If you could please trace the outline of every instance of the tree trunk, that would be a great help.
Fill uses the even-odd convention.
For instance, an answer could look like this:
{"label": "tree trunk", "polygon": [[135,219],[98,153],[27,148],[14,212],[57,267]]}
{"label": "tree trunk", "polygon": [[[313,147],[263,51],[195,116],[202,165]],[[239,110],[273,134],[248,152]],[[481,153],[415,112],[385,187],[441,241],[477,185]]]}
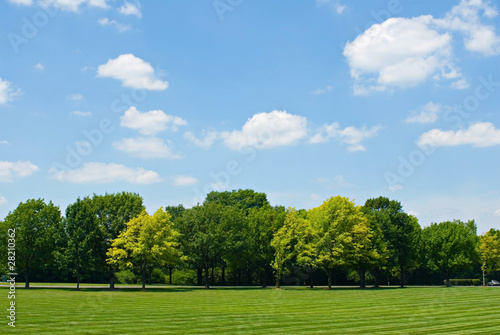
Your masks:
{"label": "tree trunk", "polygon": [[406,283],[406,271],[404,267],[405,266],[400,266],[401,283],[400,286],[402,288],[404,288]]}
{"label": "tree trunk", "polygon": [[332,286],[333,269],[331,268],[329,268],[328,271],[328,289],[331,290]]}
{"label": "tree trunk", "polygon": [[360,288],[366,288],[365,278],[366,276],[366,271],[364,270],[359,270],[358,272],[360,280]]}
{"label": "tree trunk", "polygon": [[116,269],[112,268],[111,267],[110,274],[109,289],[114,289],[115,287],[115,280],[116,282],[115,275],[115,270]]}
{"label": "tree trunk", "polygon": [[209,266],[205,267],[205,288],[208,289],[209,289],[209,267],[207,267]]}
{"label": "tree trunk", "polygon": [[172,277],[173,267],[169,267],[169,285],[172,285]]}
{"label": "tree trunk", "polygon": [[197,269],[197,286],[201,286],[202,284],[202,269],[203,268],[199,267]]}
{"label": "tree trunk", "polygon": [[278,288],[276,289],[280,288],[280,273],[278,272],[277,271],[276,278],[275,288]]}
{"label": "tree trunk", "polygon": [[80,274],[78,270],[77,275],[77,285],[76,289],[79,290],[80,288]]}
{"label": "tree trunk", "polygon": [[266,288],[267,286],[269,272],[269,268],[266,264],[264,267],[264,273],[262,285],[263,288]]}
{"label": "tree trunk", "polygon": [[29,278],[29,266],[26,266],[25,273],[26,271],[25,276],[25,289],[28,289],[30,287]]}
{"label": "tree trunk", "polygon": [[142,288],[143,292],[145,290],[146,280],[146,270],[143,265],[143,267],[141,269],[141,274],[142,284]]}
{"label": "tree trunk", "polygon": [[314,272],[314,270],[311,266],[310,269],[311,270],[309,276],[310,274],[310,288],[313,288],[314,284],[313,274]]}
{"label": "tree trunk", "polygon": [[374,275],[374,286],[375,288],[379,288],[380,282],[380,270],[377,268],[376,268],[373,273]]}
{"label": "tree trunk", "polygon": [[225,265],[222,265],[222,269],[221,276],[222,285],[224,286],[226,285],[225,280]]}
{"label": "tree trunk", "polygon": [[484,266],[483,264],[482,275],[483,283],[483,287],[486,286],[485,277],[485,273]]}
{"label": "tree trunk", "polygon": [[451,287],[450,280],[450,272],[448,271],[446,271],[446,287]]}

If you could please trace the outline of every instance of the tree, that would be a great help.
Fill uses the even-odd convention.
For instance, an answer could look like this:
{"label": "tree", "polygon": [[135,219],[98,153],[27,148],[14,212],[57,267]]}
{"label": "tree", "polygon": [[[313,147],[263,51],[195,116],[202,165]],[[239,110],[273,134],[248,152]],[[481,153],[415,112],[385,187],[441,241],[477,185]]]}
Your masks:
{"label": "tree", "polygon": [[299,214],[301,213],[293,208],[289,208],[283,226],[275,233],[271,242],[271,245],[274,250],[274,258],[271,265],[275,272],[276,283],[275,287],[280,288],[280,279],[290,268],[290,262],[294,257],[297,258],[297,251],[296,246],[299,240],[299,232],[304,225],[304,218]]}
{"label": "tree", "polygon": [[450,287],[450,278],[451,274],[461,270],[465,270],[469,269],[478,262],[478,258],[477,248],[478,238],[476,234],[476,226],[474,221],[463,222],[459,220],[440,222],[439,224],[433,223],[428,227],[423,230],[423,242],[427,266],[432,270],[440,272],[444,274],[446,281],[446,286]]}
{"label": "tree", "polygon": [[142,289],[145,290],[146,274],[148,267],[152,265],[163,266],[170,263],[179,262],[183,259],[182,255],[178,249],[178,245],[175,241],[179,233],[172,228],[171,215],[160,207],[152,217],[145,210],[137,217],[126,223],[126,229],[120,233],[118,237],[112,241],[111,247],[107,252],[108,257],[107,262],[112,265],[117,265],[121,268],[130,268],[135,270],[140,273],[142,282]]}
{"label": "tree", "polygon": [[481,261],[481,266],[483,281],[483,286],[487,285],[486,284],[486,275],[493,271],[500,270],[500,231],[496,230],[492,228],[487,232],[484,235],[480,236],[480,244],[479,249]]}
{"label": "tree", "polygon": [[111,247],[111,241],[117,238],[122,231],[126,228],[126,223],[141,214],[145,209],[142,198],[137,193],[121,192],[122,193],[99,195],[94,195],[91,200],[96,211],[96,215],[98,219],[98,223],[104,234],[104,246],[100,249],[103,254],[98,258],[102,260],[102,264],[103,270],[107,265],[109,273],[109,281],[110,289],[114,289],[115,278],[114,274],[116,270],[112,265],[105,262],[107,250]]}
{"label": "tree", "polygon": [[259,193],[249,189],[244,190],[241,189],[237,190],[220,192],[214,191],[207,194],[204,204],[217,203],[226,206],[238,206],[242,208],[245,212],[252,208],[260,208],[266,205],[269,205],[266,194],[264,193]]}
{"label": "tree", "polygon": [[[368,199],[363,207],[363,211],[371,216],[382,231],[383,239],[387,247],[387,266],[389,270],[396,269],[400,276],[401,283],[401,287],[405,286],[407,273],[415,268],[418,260],[420,244],[420,235],[421,229],[416,218],[405,213],[400,202],[382,197]],[[381,265],[374,269],[375,273],[376,286],[378,286],[378,275],[381,269]]]}
{"label": "tree", "polygon": [[54,205],[50,201],[47,205],[43,199],[30,199],[24,203],[20,203],[14,211],[8,214],[3,225],[8,229],[15,229],[16,237],[16,266],[24,270],[25,280],[25,288],[29,288],[31,272],[42,269],[48,264],[53,262],[53,255],[55,244],[54,237],[57,225],[61,223],[61,213],[58,207]]}
{"label": "tree", "polygon": [[77,281],[77,290],[79,288],[82,275],[88,275],[93,271],[98,270],[103,264],[105,260],[105,232],[103,228],[99,226],[99,221],[97,217],[95,203],[88,197],[82,199],[78,198],[76,202],[68,206],[66,210],[66,225],[65,229],[68,240],[66,254],[68,265],[76,277]]}

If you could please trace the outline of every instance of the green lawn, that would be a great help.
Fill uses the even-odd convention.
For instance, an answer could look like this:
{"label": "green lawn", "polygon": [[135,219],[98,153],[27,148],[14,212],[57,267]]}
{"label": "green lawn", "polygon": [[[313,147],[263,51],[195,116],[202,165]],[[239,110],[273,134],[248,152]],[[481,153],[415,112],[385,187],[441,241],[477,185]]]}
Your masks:
{"label": "green lawn", "polygon": [[321,289],[290,288],[285,290],[219,288],[210,290],[168,287],[153,289],[143,292],[136,289],[124,289],[111,291],[88,288],[80,291],[69,289],[16,289],[17,320],[15,330],[7,326],[7,288],[0,288],[1,308],[5,316],[1,316],[0,333],[39,334],[158,334],[162,333],[185,334],[310,334],[314,333],[341,334],[500,334],[500,288],[467,287],[463,288],[409,288],[403,289],[389,288],[376,290],[344,289],[325,290]]}

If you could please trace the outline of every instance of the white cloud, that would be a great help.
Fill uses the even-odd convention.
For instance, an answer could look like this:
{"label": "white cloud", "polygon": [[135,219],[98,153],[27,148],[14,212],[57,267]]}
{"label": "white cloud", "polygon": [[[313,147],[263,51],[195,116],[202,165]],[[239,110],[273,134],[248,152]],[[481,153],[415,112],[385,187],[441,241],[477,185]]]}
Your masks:
{"label": "white cloud", "polygon": [[193,133],[188,131],[184,134],[184,138],[188,140],[192,143],[199,147],[205,148],[206,149],[212,146],[212,145],[219,135],[216,131],[205,131],[203,132],[204,138],[202,139],[197,138]]}
{"label": "white cloud", "polygon": [[33,0],[7,0],[7,2],[17,5],[21,5],[30,6],[33,4]]}
{"label": "white cloud", "polygon": [[22,94],[21,90],[17,88],[14,88],[12,83],[8,81],[1,78],[0,79],[0,104],[4,104],[13,100],[13,98]]}
{"label": "white cloud", "polygon": [[310,199],[313,201],[318,201],[322,199],[321,195],[319,195],[314,193],[313,192],[310,196]]}
{"label": "white cloud", "polygon": [[496,17],[498,14],[497,10],[491,6],[489,1],[477,0],[461,0],[459,4],[455,6],[448,12],[444,18],[435,20],[437,26],[454,31],[459,31],[465,35],[464,41],[464,45],[467,50],[480,53],[486,56],[496,55],[500,53],[500,37],[496,34],[494,25],[486,25],[481,22],[482,16],[490,19]]}
{"label": "white cloud", "polygon": [[113,26],[120,32],[122,32],[127,31],[131,29],[131,25],[118,22],[115,20],[111,20],[105,17],[106,18],[100,18],[98,21],[99,24],[103,26]]}
{"label": "white cloud", "polygon": [[156,158],[163,158],[178,159],[183,157],[173,154],[172,151],[171,145],[166,143],[161,139],[153,137],[139,137],[137,138],[123,138],[122,140],[113,142],[113,145],[116,149],[132,155],[133,156],[145,159]]}
{"label": "white cloud", "polygon": [[331,180],[327,178],[318,178],[316,181],[320,184],[326,186],[330,188],[346,188],[353,187],[353,184],[348,182],[343,175],[337,175],[332,179],[334,180]]}
{"label": "white cloud", "polygon": [[403,186],[399,184],[394,184],[396,185],[392,185],[388,187],[390,191],[395,191],[399,190],[403,188]]}
{"label": "white cloud", "polygon": [[61,182],[82,183],[101,183],[126,182],[134,184],[148,184],[157,183],[162,181],[160,177],[156,172],[142,168],[129,168],[120,164],[110,163],[89,162],[84,164],[81,168],[65,171],[58,171],[52,167],[49,171],[51,174],[51,178]]}
{"label": "white cloud", "polygon": [[29,161],[20,162],[22,161],[14,162],[4,161],[0,161],[0,182],[12,182],[15,177],[26,177],[31,175],[40,169]]}
{"label": "white cloud", "polygon": [[343,13],[346,7],[346,6],[341,4],[340,1],[336,0],[337,1],[327,0],[316,0],[316,4],[320,6],[323,5],[331,5],[335,10],[338,15],[339,13],[339,15]]}
{"label": "white cloud", "polygon": [[76,101],[81,101],[83,99],[83,95],[78,93],[74,93],[76,94],[72,94],[68,95],[67,99],[69,100]]}
{"label": "white cloud", "polygon": [[188,124],[185,120],[177,116],[169,115],[160,110],[155,110],[143,113],[137,110],[136,107],[132,106],[120,117],[121,121],[120,126],[138,130],[140,134],[147,135],[155,135],[158,133],[166,130],[177,131],[179,126],[182,126]]}
{"label": "white cloud", "polygon": [[355,94],[366,94],[372,91],[382,91],[391,86],[407,87],[417,85],[432,76],[446,76],[450,73],[456,73],[451,57],[451,36],[447,33],[441,34],[429,27],[433,20],[432,16],[421,16],[409,19],[403,18],[391,18],[380,24],[375,24],[358,37],[352,42],[347,43],[344,50],[344,55],[347,59],[350,67],[351,75],[355,81],[354,88]]}
{"label": "white cloud", "polygon": [[8,203],[7,199],[3,196],[0,196],[0,206],[2,206],[8,204]]}
{"label": "white cloud", "polygon": [[429,123],[434,123],[438,118],[438,114],[441,113],[443,107],[439,104],[436,104],[432,102],[428,102],[425,106],[418,111],[412,113],[405,121],[407,123],[420,123],[424,124]]}
{"label": "white cloud", "polygon": [[43,6],[48,7],[46,6],[50,6],[66,11],[75,12],[79,11],[81,5],[85,4],[89,7],[96,7],[105,9],[110,7],[105,0],[40,0],[39,3]]}
{"label": "white cloud", "polygon": [[326,142],[333,138],[337,139],[342,143],[348,145],[347,149],[349,152],[362,151],[366,151],[366,148],[360,143],[364,140],[375,136],[381,128],[379,125],[368,128],[364,127],[359,129],[351,126],[341,129],[339,123],[335,122],[331,124],[326,124],[316,130],[316,133],[310,138],[309,142],[313,144]]}
{"label": "white cloud", "polygon": [[488,147],[496,145],[500,145],[500,129],[496,129],[492,123],[488,122],[479,122],[471,125],[468,129],[464,130],[463,129],[456,131],[451,130],[447,131],[443,131],[438,129],[433,129],[421,135],[417,142],[418,146],[431,146],[435,147],[444,146],[472,145],[475,147]]}
{"label": "white cloud", "polygon": [[195,185],[198,181],[199,180],[191,176],[178,176],[174,178],[173,185],[176,186]]}
{"label": "white cloud", "polygon": [[125,1],[125,4],[121,7],[119,8],[119,12],[125,15],[133,15],[138,17],[139,18],[143,17],[142,16],[141,10],[141,6],[139,2],[138,1],[134,4],[127,1]]}
{"label": "white cloud", "polygon": [[410,87],[422,83],[430,78],[434,80],[455,79],[451,87],[457,89],[467,88],[468,84],[457,69],[453,61],[453,37],[455,32],[460,32],[465,36],[464,45],[467,50],[487,56],[495,55],[500,53],[500,37],[496,34],[494,25],[486,25],[481,22],[482,17],[491,18],[497,16],[497,11],[488,2],[481,0],[461,0],[459,4],[451,9],[443,18],[437,19],[430,15],[426,15],[412,18],[391,18],[379,24],[374,24],[352,42],[348,42],[344,49],[344,55],[347,59],[354,82],[353,88],[355,94],[367,94],[374,91],[382,91],[392,87]]}
{"label": "white cloud", "polygon": [[243,126],[241,130],[235,130],[231,132],[226,132],[220,135],[224,138],[225,145],[232,150],[239,150],[250,147],[254,147],[260,149],[268,149],[281,146],[285,146],[294,144],[307,135],[307,121],[305,117],[290,114],[285,111],[278,111],[276,110],[269,113],[262,113],[253,115]]}
{"label": "white cloud", "polygon": [[499,209],[495,211],[493,215],[496,216],[500,217],[500,209]]}
{"label": "white cloud", "polygon": [[6,140],[0,140],[0,144],[6,145],[10,145],[10,143]]}
{"label": "white cloud", "polygon": [[44,71],[44,67],[41,63],[37,63],[35,66],[35,69],[41,72]]}
{"label": "white cloud", "polygon": [[79,116],[84,117],[88,117],[92,115],[92,113],[90,112],[74,111],[70,113],[72,114],[71,115]]}
{"label": "white cloud", "polygon": [[131,54],[123,54],[114,59],[109,59],[107,63],[99,66],[97,72],[97,77],[107,77],[121,80],[124,86],[138,89],[155,90],[165,90],[168,86],[168,82],[157,79],[155,75],[155,71],[151,64]]}
{"label": "white cloud", "polygon": [[320,88],[311,92],[314,95],[319,95],[324,94],[333,90],[333,86],[327,86],[323,88]]}

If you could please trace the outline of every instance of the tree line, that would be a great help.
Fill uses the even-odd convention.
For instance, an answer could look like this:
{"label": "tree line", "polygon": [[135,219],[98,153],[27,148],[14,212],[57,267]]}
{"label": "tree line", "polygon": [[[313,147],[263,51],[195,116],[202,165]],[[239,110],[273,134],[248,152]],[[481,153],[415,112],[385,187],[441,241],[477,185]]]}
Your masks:
{"label": "tree line", "polygon": [[[172,284],[172,277],[177,274],[177,283],[203,285],[208,288],[212,285],[259,285],[265,287],[274,282],[275,286],[286,285],[332,285],[358,283],[361,288],[371,283],[376,287],[382,284],[436,284],[445,282],[448,287],[452,278],[483,278],[483,286],[486,278],[498,275],[500,268],[500,231],[493,229],[479,237],[474,221],[463,222],[458,220],[435,223],[422,229],[416,217],[405,213],[400,202],[383,197],[368,199],[362,207],[347,198],[338,196],[324,200],[322,205],[309,210],[271,206],[265,193],[241,190],[209,193],[203,203],[188,209],[182,205],[161,207],[152,215],[146,213],[142,198],[138,194],[126,192],[79,198],[67,207],[64,216],[56,205],[41,199],[31,199],[21,203],[0,222],[0,247],[7,256],[7,231],[15,228],[16,236],[16,268],[28,289],[30,281],[57,282],[76,282],[79,289],[80,282],[108,282],[112,289],[116,281],[136,280],[142,283],[143,290],[147,283],[162,281]],[[0,259],[0,273],[7,273],[7,257]]]}

